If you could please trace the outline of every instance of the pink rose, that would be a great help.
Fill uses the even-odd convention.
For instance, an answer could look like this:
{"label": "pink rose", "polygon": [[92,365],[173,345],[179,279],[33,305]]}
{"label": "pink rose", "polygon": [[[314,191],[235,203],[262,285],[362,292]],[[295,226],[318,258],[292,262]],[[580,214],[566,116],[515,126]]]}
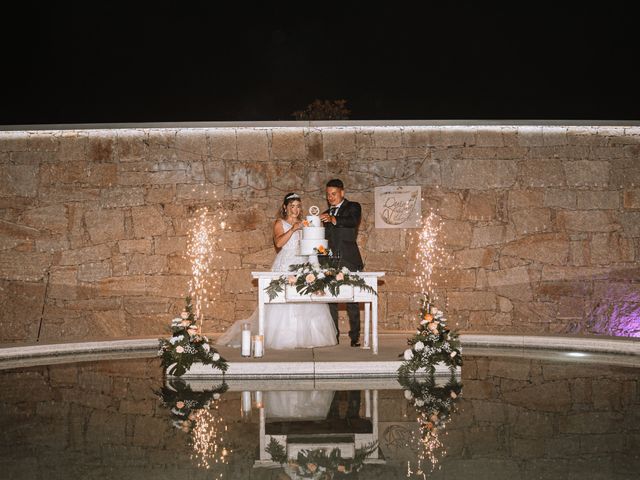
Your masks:
{"label": "pink rose", "polygon": [[182,409],[185,405],[184,402],[180,401],[179,400],[176,404],[176,406],[178,409]]}
{"label": "pink rose", "polygon": [[342,281],[344,278],[344,274],[341,272],[336,275],[336,280],[338,281]]}
{"label": "pink rose", "polygon": [[305,277],[305,281],[308,283],[312,283],[315,279],[316,278],[314,274],[313,273],[310,273]]}
{"label": "pink rose", "polygon": [[178,346],[177,348],[176,346],[176,352],[178,353],[182,353],[184,352],[184,348],[182,346]]}
{"label": "pink rose", "polygon": [[296,282],[296,277],[294,276],[290,276],[289,275],[288,280],[289,285],[294,285]]}

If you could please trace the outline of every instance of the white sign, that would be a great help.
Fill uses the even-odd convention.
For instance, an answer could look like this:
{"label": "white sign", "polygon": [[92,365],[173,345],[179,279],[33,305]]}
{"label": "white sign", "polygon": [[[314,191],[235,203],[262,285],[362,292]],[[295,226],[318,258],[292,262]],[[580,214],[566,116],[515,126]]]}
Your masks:
{"label": "white sign", "polygon": [[419,228],[421,225],[421,186],[387,186],[387,187],[375,187],[375,228]]}

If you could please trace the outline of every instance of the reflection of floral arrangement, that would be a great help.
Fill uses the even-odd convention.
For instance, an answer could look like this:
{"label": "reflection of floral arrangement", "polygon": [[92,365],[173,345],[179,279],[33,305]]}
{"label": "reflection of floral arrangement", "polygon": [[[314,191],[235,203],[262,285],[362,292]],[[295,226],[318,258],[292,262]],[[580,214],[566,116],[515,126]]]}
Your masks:
{"label": "reflection of floral arrangement", "polygon": [[209,365],[224,372],[228,369],[228,364],[212,345],[207,337],[199,334],[191,304],[191,298],[187,296],[185,309],[180,316],[173,319],[171,326],[172,336],[167,339],[159,339],[159,347],[158,356],[162,356],[162,366],[166,368],[171,367],[167,373],[170,375],[181,376],[190,368],[193,363],[200,363]]}
{"label": "reflection of floral arrangement", "polygon": [[449,366],[452,371],[457,367],[462,365],[461,347],[457,334],[450,331],[447,327],[447,321],[443,313],[432,305],[427,295],[423,300],[420,316],[421,320],[415,335],[406,341],[410,347],[403,353],[404,361],[398,370],[399,376],[407,376],[421,369],[425,369],[433,375],[436,363],[443,363]]}
{"label": "reflection of floral arrangement", "polygon": [[325,255],[330,257],[334,255],[333,254],[331,250],[324,247],[324,245],[319,245],[318,247],[314,247],[313,252],[318,255]]}
{"label": "reflection of floral arrangement", "polygon": [[410,464],[408,469],[409,473],[416,473],[420,478],[424,478],[424,467],[432,470],[439,461],[439,454],[443,452],[443,445],[440,437],[455,410],[455,404],[461,395],[462,385],[458,382],[453,374],[446,385],[437,387],[433,374],[420,381],[413,377],[400,376],[398,380],[404,391],[405,398],[412,403],[418,414],[417,421],[420,435],[413,437],[407,446],[418,452],[416,470],[412,472]]}
{"label": "reflection of floral arrangement", "polygon": [[296,459],[288,459],[285,451],[285,447],[272,437],[265,451],[271,455],[272,460],[288,467],[288,470],[292,472],[298,478],[327,479],[332,479],[336,473],[347,474],[357,472],[361,470],[365,459],[378,448],[378,442],[373,442],[357,449],[353,458],[342,458],[340,449],[334,448],[328,455],[325,449],[301,450]]}
{"label": "reflection of floral arrangement", "polygon": [[194,413],[198,410],[211,408],[212,403],[218,401],[223,393],[227,392],[228,386],[225,382],[212,389],[200,392],[194,392],[182,379],[173,379],[169,382],[169,386],[165,386],[155,393],[161,398],[163,406],[170,409],[173,426],[189,433],[194,427],[196,418]]}
{"label": "reflection of floral arrangement", "polygon": [[265,289],[271,300],[284,290],[285,285],[295,286],[297,292],[302,295],[309,294],[323,294],[326,290],[329,294],[338,297],[341,285],[347,285],[356,286],[368,292],[375,293],[374,289],[366,284],[365,280],[355,272],[351,272],[347,267],[338,268],[307,263],[290,266],[291,275],[283,275],[277,279],[273,279]]}

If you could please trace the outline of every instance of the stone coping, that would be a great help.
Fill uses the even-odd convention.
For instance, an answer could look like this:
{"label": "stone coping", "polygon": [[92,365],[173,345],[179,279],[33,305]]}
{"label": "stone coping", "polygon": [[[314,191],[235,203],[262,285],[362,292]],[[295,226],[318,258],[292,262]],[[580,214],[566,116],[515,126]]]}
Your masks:
{"label": "stone coping", "polygon": [[[586,337],[541,335],[537,336],[531,335],[461,334],[460,338],[463,347],[468,346],[476,346],[558,350],[585,352],[595,352],[634,355],[640,355],[640,339],[630,338],[602,337]],[[61,356],[115,352],[136,352],[154,350],[158,348],[158,338],[140,338],[138,339],[93,341],[89,342],[12,346],[6,346],[0,349],[0,361],[39,357]],[[403,343],[409,334],[380,334],[380,343]],[[381,356],[375,356],[368,353],[364,359],[372,363],[382,360],[387,361]],[[329,360],[322,359],[323,363],[329,363]]]}
{"label": "stone coping", "polygon": [[0,125],[0,131],[35,131],[117,129],[179,129],[202,128],[301,128],[342,127],[423,127],[466,126],[472,127],[483,126],[576,126],[586,127],[609,126],[629,127],[640,126],[640,120],[556,120],[522,119],[513,120],[467,119],[399,120],[381,120],[308,121],[257,121],[235,122],[157,122],[135,123],[93,123],[71,124],[44,124]]}

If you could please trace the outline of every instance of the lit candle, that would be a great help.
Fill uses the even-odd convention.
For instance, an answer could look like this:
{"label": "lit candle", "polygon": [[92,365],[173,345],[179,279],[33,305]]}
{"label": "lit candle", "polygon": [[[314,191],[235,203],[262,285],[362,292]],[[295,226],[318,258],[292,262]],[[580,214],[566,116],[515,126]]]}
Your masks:
{"label": "lit candle", "polygon": [[241,355],[244,357],[251,357],[251,332],[249,323],[244,323],[242,327],[241,338]]}
{"label": "lit candle", "polygon": [[255,393],[254,391],[255,399],[255,405],[258,409],[263,407],[263,396],[261,391],[256,391]]}
{"label": "lit candle", "polygon": [[253,338],[253,345],[254,357],[262,357],[263,355],[263,348],[264,344],[262,335],[255,335]]}

